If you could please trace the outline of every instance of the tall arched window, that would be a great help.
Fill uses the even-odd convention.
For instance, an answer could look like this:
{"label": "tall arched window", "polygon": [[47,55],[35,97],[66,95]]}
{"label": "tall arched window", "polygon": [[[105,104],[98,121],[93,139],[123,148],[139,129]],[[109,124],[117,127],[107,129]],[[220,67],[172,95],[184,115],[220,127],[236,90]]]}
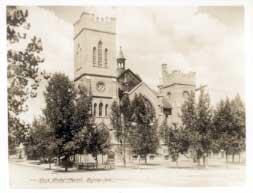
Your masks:
{"label": "tall arched window", "polygon": [[99,41],[98,44],[98,67],[102,67],[102,41]]}
{"label": "tall arched window", "polygon": [[96,47],[93,47],[93,66],[96,66]]}
{"label": "tall arched window", "polygon": [[171,92],[168,92],[167,95],[168,99],[171,99],[171,94],[172,96]]}
{"label": "tall arched window", "polygon": [[96,116],[96,111],[97,105],[98,104],[94,103],[93,111],[93,115]]}
{"label": "tall arched window", "polygon": [[107,62],[108,56],[108,49],[106,48],[104,52],[104,67],[108,67],[107,66],[108,60]]}
{"label": "tall arched window", "polygon": [[105,107],[105,116],[107,116],[108,104],[106,104]]}
{"label": "tall arched window", "polygon": [[99,116],[101,117],[102,116],[103,104],[101,102],[99,105]]}
{"label": "tall arched window", "polygon": [[189,93],[188,91],[183,91],[183,98],[186,99],[188,98],[190,94]]}
{"label": "tall arched window", "polygon": [[81,51],[80,45],[78,42],[77,50],[76,55],[77,53],[77,67],[78,69],[80,65],[80,61]]}

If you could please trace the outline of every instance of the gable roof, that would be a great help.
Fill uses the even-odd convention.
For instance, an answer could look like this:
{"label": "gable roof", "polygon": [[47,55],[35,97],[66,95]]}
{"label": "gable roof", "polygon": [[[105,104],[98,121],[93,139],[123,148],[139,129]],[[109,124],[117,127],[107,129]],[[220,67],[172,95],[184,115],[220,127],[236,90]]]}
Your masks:
{"label": "gable roof", "polygon": [[141,86],[144,85],[152,92],[157,96],[158,94],[155,90],[151,89],[146,83],[142,81],[143,82],[141,82],[138,84],[132,89],[127,93],[130,94],[131,94]]}
{"label": "gable roof", "polygon": [[119,80],[125,73],[130,73],[134,76],[141,82],[142,82],[142,79],[138,76],[140,75],[135,74],[132,70],[128,69],[124,70],[118,77]]}

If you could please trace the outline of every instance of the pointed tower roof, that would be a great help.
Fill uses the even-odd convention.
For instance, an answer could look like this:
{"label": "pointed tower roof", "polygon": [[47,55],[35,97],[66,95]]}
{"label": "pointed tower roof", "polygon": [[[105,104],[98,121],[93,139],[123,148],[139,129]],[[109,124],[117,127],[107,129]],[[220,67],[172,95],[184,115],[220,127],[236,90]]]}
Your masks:
{"label": "pointed tower roof", "polygon": [[121,45],[120,48],[120,50],[117,58],[120,59],[125,59],[122,49]]}

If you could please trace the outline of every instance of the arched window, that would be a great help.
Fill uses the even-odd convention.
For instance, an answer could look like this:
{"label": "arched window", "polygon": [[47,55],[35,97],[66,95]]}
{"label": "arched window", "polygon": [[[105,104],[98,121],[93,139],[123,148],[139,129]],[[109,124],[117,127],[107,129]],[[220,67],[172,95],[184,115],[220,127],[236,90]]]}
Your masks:
{"label": "arched window", "polygon": [[98,104],[94,103],[93,114],[95,117],[96,115],[96,111],[97,105]]}
{"label": "arched window", "polygon": [[172,96],[171,92],[168,92],[167,95],[168,99],[171,99],[171,94]]}
{"label": "arched window", "polygon": [[103,104],[101,102],[99,105],[99,115],[101,118],[102,114]]}
{"label": "arched window", "polygon": [[108,56],[108,49],[106,48],[104,52],[104,67],[108,67],[107,66],[108,60],[107,62]]}
{"label": "arched window", "polygon": [[96,66],[96,47],[93,47],[93,66]]}
{"label": "arched window", "polygon": [[98,44],[98,67],[102,67],[102,41],[99,41]]}
{"label": "arched window", "polygon": [[80,61],[81,51],[80,44],[78,43],[76,55],[77,55],[76,59],[77,57],[77,67],[78,69],[80,65]]}
{"label": "arched window", "polygon": [[105,116],[107,116],[108,104],[106,104],[105,107]]}
{"label": "arched window", "polygon": [[189,92],[188,91],[184,91],[183,94],[183,98],[186,99],[189,97]]}

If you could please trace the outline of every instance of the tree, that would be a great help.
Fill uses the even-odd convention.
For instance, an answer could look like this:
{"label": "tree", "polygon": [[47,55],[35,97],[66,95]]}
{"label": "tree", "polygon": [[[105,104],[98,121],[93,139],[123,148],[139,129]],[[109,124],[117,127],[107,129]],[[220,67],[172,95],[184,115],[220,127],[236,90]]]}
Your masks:
{"label": "tree", "polygon": [[130,146],[131,146],[133,153],[140,155],[143,155],[145,158],[145,163],[147,163],[147,155],[151,153],[156,153],[156,151],[159,145],[159,141],[157,129],[157,123],[155,117],[154,109],[150,103],[144,96],[140,94],[138,95],[136,94],[131,104],[132,114],[131,121],[136,124],[131,126],[129,137]]}
{"label": "tree", "polygon": [[234,163],[234,154],[237,153],[239,154],[239,163],[240,161],[240,153],[245,150],[246,145],[245,142],[246,135],[245,122],[245,108],[244,104],[241,99],[239,94],[237,94],[233,100],[232,98],[231,105],[232,111],[234,119],[235,127],[235,128],[237,132],[237,141],[235,145],[234,146],[232,157]]}
{"label": "tree", "polygon": [[39,119],[34,119],[34,120],[31,127],[30,127],[28,136],[24,145],[25,145],[25,150],[28,157],[28,159],[39,159],[44,162],[46,162],[45,161],[49,163],[49,167],[51,170],[51,165],[52,159],[55,155],[56,147],[56,141],[53,136],[52,129],[47,126],[46,121],[44,117],[40,117]]}
{"label": "tree", "polygon": [[89,128],[91,128],[94,122],[91,111],[92,101],[92,97],[88,95],[87,89],[83,86],[79,86],[76,90],[75,107],[75,111],[73,117],[73,125],[72,123],[74,138],[73,136],[73,140],[75,143],[75,153],[79,153],[80,154],[84,153],[84,152],[87,145],[88,136],[87,138]]}
{"label": "tree", "polygon": [[119,106],[115,100],[113,103],[111,109],[111,113],[110,117],[112,125],[115,131],[115,135],[117,140],[119,141],[120,145],[121,152],[123,160],[124,166],[126,166],[126,145],[128,142],[128,138],[129,130],[131,123],[131,105],[129,97],[127,94],[123,95],[120,101],[120,105]]}
{"label": "tree", "polygon": [[70,164],[69,158],[76,151],[73,151],[74,147],[72,140],[76,131],[76,127],[73,127],[73,123],[75,112],[75,100],[76,94],[74,88],[74,86],[67,76],[63,74],[56,73],[50,78],[48,85],[44,94],[46,103],[46,109],[45,107],[44,112],[48,126],[53,129],[53,131],[55,138],[59,142],[57,146],[57,153],[58,159],[62,158],[65,169],[66,172]]}
{"label": "tree", "polygon": [[159,136],[161,137],[161,141],[167,146],[168,141],[168,137],[170,136],[168,136],[170,128],[168,125],[167,120],[166,118],[162,123],[159,128]]}
{"label": "tree", "polygon": [[121,120],[121,113],[119,104],[115,101],[114,100],[111,106],[111,110],[110,119],[112,126],[114,130],[114,134],[117,140],[120,144],[121,148],[122,151],[123,147],[123,139],[122,141],[123,132]]}
{"label": "tree", "polygon": [[101,125],[95,126],[94,124],[94,127],[88,129],[88,138],[87,142],[86,153],[91,154],[94,158],[96,162],[96,168],[98,165],[98,157],[96,157],[100,154],[103,154],[101,155],[108,153],[110,148],[110,134],[108,129],[104,123],[99,124]]}
{"label": "tree", "polygon": [[228,97],[225,101],[221,100],[216,109],[214,115],[213,123],[215,130],[216,135],[215,138],[218,142],[220,150],[224,150],[226,154],[226,162],[227,160],[227,156],[232,153],[232,159],[234,162],[234,154],[239,153],[244,150],[245,146],[245,111],[244,106],[238,94],[233,100],[229,100],[229,98]]}
{"label": "tree", "polygon": [[194,92],[190,92],[190,94],[188,98],[182,106],[181,109],[181,115],[182,125],[186,133],[187,131],[188,135],[189,144],[189,150],[191,154],[194,161],[198,160],[197,159],[197,156],[195,150],[195,143],[192,142],[196,141],[195,139],[195,133],[191,132],[195,130],[196,130],[196,124],[197,114],[196,109],[195,94]]}
{"label": "tree", "polygon": [[204,168],[206,165],[206,159],[211,150],[212,146],[212,134],[213,130],[212,123],[212,115],[213,117],[212,110],[210,104],[210,99],[208,93],[205,93],[203,89],[200,92],[199,100],[197,106],[197,114],[196,127],[196,131],[195,131],[199,137],[198,142],[197,142],[199,146],[197,152],[198,156],[202,157],[203,158],[203,162]]}
{"label": "tree", "polygon": [[212,108],[211,110],[209,95],[202,90],[200,90],[200,94],[197,105],[195,99],[195,94],[192,92],[182,107],[181,111],[183,112],[181,116],[184,129],[187,133],[190,146],[189,147],[189,151],[191,151],[193,155],[194,160],[197,160],[200,165],[200,159],[203,158],[203,164],[205,168],[206,162],[206,158],[212,147],[212,131],[213,133],[212,126]]}
{"label": "tree", "polygon": [[122,129],[122,135],[121,139],[123,144],[123,161],[125,167],[126,165],[126,145],[129,141],[129,129],[131,125],[131,121],[132,113],[130,100],[128,94],[124,94],[121,99],[120,104],[121,117]]}
{"label": "tree", "polygon": [[[39,85],[40,80],[38,76],[39,66],[44,61],[39,54],[43,51],[41,39],[34,36],[28,44],[23,48],[21,45],[23,42],[26,43],[27,34],[23,31],[28,31],[30,27],[30,23],[27,23],[28,14],[28,10],[23,10],[14,6],[7,6],[7,31],[8,49],[7,53],[8,71],[8,119],[9,141],[9,150],[12,151],[14,147],[20,143],[24,142],[24,137],[27,133],[27,130],[23,129],[26,127],[24,122],[21,121],[19,116],[22,112],[26,111],[28,107],[25,103],[29,97],[36,97],[36,91]],[[16,46],[12,45],[16,44]]]}
{"label": "tree", "polygon": [[72,164],[69,158],[77,153],[83,153],[87,148],[89,140],[90,130],[92,127],[91,100],[91,96],[89,96],[85,87],[80,86],[75,89],[73,84],[66,75],[56,73],[50,78],[45,94],[46,107],[44,111],[47,123],[53,130],[53,134],[57,143],[57,151],[55,151],[58,157],[58,159],[62,158],[62,163],[65,168],[65,172]]}
{"label": "tree", "polygon": [[177,123],[170,126],[168,125],[166,119],[161,126],[160,129],[160,134],[166,146],[167,146],[168,152],[172,160],[176,162],[178,167],[178,163],[179,155],[187,153],[189,147],[189,143],[188,139],[187,134],[183,128],[184,127],[178,127]]}

